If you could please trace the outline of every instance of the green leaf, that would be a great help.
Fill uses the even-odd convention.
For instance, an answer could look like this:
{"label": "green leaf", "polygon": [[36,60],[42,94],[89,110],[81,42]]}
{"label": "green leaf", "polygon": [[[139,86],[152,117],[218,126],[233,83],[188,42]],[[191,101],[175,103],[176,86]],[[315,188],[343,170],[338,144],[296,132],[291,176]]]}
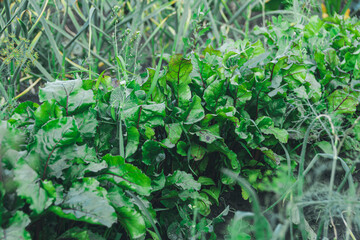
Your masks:
{"label": "green leaf", "polygon": [[37,108],[34,113],[35,122],[35,126],[38,128],[39,128],[50,120],[59,118],[62,116],[62,112],[60,108],[55,102],[53,99],[51,102],[46,101]]}
{"label": "green leaf", "polygon": [[192,157],[195,161],[201,160],[204,156],[206,152],[206,148],[203,147],[199,145],[195,144],[191,144],[191,153],[190,153]]}
{"label": "green leaf", "polygon": [[165,154],[159,142],[152,140],[148,140],[143,144],[142,149],[142,157],[143,155],[142,161],[147,165],[155,164],[159,164],[161,162],[165,159]]}
{"label": "green leaf", "polygon": [[203,186],[215,185],[215,182],[213,181],[214,180],[208,177],[200,176],[197,181]]}
{"label": "green leaf", "polygon": [[212,143],[217,140],[219,139],[223,139],[220,136],[213,134],[214,133],[209,130],[206,129],[202,130],[195,132],[195,134],[199,137],[200,141],[211,144]]}
{"label": "green leaf", "polygon": [[352,93],[347,90],[336,90],[327,98],[329,102],[329,107],[330,111],[333,111],[337,113],[344,114],[350,114],[354,113],[359,102],[353,93]]}
{"label": "green leaf", "polygon": [[167,186],[171,185],[175,185],[183,190],[189,190],[191,189],[199,191],[201,187],[201,184],[194,180],[193,176],[192,175],[185,172],[184,171],[176,170],[173,174],[168,176],[166,180],[166,184]]}
{"label": "green leaf", "polygon": [[25,199],[28,204],[30,205],[30,209],[36,213],[36,214],[40,214],[52,204],[53,200],[50,196],[48,196],[45,190],[39,186],[40,177],[31,167],[27,165],[25,161],[21,158],[17,163],[16,167],[14,171],[14,181],[17,185],[17,193],[21,198]]}
{"label": "green leaf", "polygon": [[165,126],[165,130],[167,134],[168,137],[162,141],[162,145],[163,144],[169,148],[173,148],[177,142],[178,142],[181,137],[182,132],[182,128],[180,124],[181,123],[173,123],[169,124],[166,124]]}
{"label": "green leaf", "polygon": [[236,100],[235,98],[236,103],[236,107],[239,107],[244,105],[248,101],[252,98],[252,93],[243,85],[245,84],[238,85],[236,84],[237,89],[236,90]]}
{"label": "green leaf", "polygon": [[62,148],[68,146],[70,147],[80,139],[80,133],[74,119],[70,117],[65,117],[59,119],[51,120],[40,129],[35,136],[35,141],[28,147],[31,151],[27,160],[30,166],[40,174],[44,176],[52,176],[61,177],[61,171],[69,166],[68,160],[72,160],[72,158],[62,152],[67,150]]}
{"label": "green leaf", "polygon": [[54,82],[48,82],[44,88],[39,89],[39,97],[40,101],[47,101],[45,100],[51,101],[52,99],[61,107],[62,107],[66,115],[67,116],[76,112],[79,113],[85,110],[90,106],[95,103],[93,92],[90,90],[84,90],[82,87],[83,80],[75,80],[61,81],[57,80]]}
{"label": "green leaf", "polygon": [[211,152],[217,151],[223,153],[230,161],[229,167],[230,167],[235,171],[240,171],[240,166],[239,162],[237,158],[237,154],[233,151],[229,149],[229,148],[224,142],[220,141],[217,141],[210,145],[208,145],[208,151]]}
{"label": "green leaf", "polygon": [[274,128],[276,127],[270,127],[272,128],[264,129],[261,131],[266,134],[270,134],[274,135],[274,137],[282,143],[287,143],[289,137],[289,133],[284,129]]}
{"label": "green leaf", "polygon": [[83,138],[90,138],[90,139],[94,138],[97,130],[98,124],[98,122],[96,116],[96,112],[92,109],[88,109],[90,110],[81,113],[75,114],[74,117],[78,127],[80,133]]}
{"label": "green leaf", "polygon": [[116,187],[114,187],[108,190],[108,196],[111,202],[111,204],[115,209],[118,216],[118,220],[125,229],[132,239],[138,239],[144,236],[146,232],[146,227],[144,218],[141,213],[137,211],[134,205],[130,199],[126,196],[122,190]]}
{"label": "green leaf", "polygon": [[191,60],[184,59],[182,55],[183,54],[176,54],[171,57],[169,64],[168,71],[166,75],[166,80],[171,83],[172,86],[176,88],[180,86],[181,85],[186,85],[190,83],[191,81],[190,74],[192,71],[193,66],[192,65]]}
{"label": "green leaf", "polygon": [[161,174],[155,174],[155,178],[152,179],[151,184],[152,188],[152,192],[158,191],[164,188],[166,181],[166,180],[165,176],[163,172],[159,173]]}
{"label": "green leaf", "polygon": [[180,140],[177,144],[177,153],[182,156],[187,156],[187,152],[188,146],[185,142],[181,141]]}
{"label": "green leaf", "polygon": [[255,122],[257,126],[260,130],[265,130],[269,128],[272,128],[274,125],[273,120],[271,118],[266,116],[261,116],[263,117],[259,117]]}
{"label": "green leaf", "polygon": [[222,102],[221,103],[220,97],[224,95],[225,91],[224,87],[225,79],[221,79],[223,80],[216,80],[211,83],[205,90],[203,98],[206,103],[206,108],[208,108],[210,110],[215,110],[217,106],[221,106]]}
{"label": "green leaf", "polygon": [[333,152],[333,148],[330,142],[325,141],[321,141],[314,144],[314,145],[318,147],[326,154],[331,154],[332,156]]}
{"label": "green leaf", "polygon": [[138,128],[141,125],[145,125],[150,127],[163,126],[164,124],[164,119],[166,115],[165,112],[165,104],[163,103],[159,103],[161,104],[142,105],[126,109],[123,113],[125,120],[127,127],[134,126]]}
{"label": "green leaf", "polygon": [[139,143],[140,134],[137,128],[133,126],[131,126],[131,127],[127,129],[127,141],[125,158],[127,158],[134,154],[136,151],[138,147]]}
{"label": "green leaf", "polygon": [[109,201],[107,197],[107,191],[103,188],[99,186],[99,182],[92,178],[83,178],[82,182],[77,182],[73,183],[69,191],[65,196],[63,201],[60,205],[56,206],[52,206],[49,208],[52,212],[61,217],[72,220],[79,221],[111,227],[117,220],[116,214],[114,208],[110,206]]}
{"label": "green leaf", "polygon": [[75,227],[68,230],[59,237],[57,238],[61,240],[66,239],[86,240],[105,240],[105,238],[104,238],[98,234],[95,233],[88,229],[81,228],[77,227]]}
{"label": "green leaf", "polygon": [[18,239],[27,240],[31,240],[31,236],[30,235],[26,230],[25,228],[29,225],[30,221],[29,216],[24,213],[20,211],[17,211],[13,217],[9,220],[8,227],[6,228],[1,228],[0,226],[0,239],[5,240],[20,240]]}
{"label": "green leaf", "polygon": [[270,117],[264,116],[259,118],[255,121],[255,122],[262,133],[267,134],[271,134],[282,143],[287,143],[288,138],[289,136],[288,132],[284,129],[281,129],[274,127],[274,123],[272,119]]}
{"label": "green leaf", "polygon": [[[155,69],[147,68],[148,76],[147,80],[145,81],[141,87],[141,89],[145,91],[148,95],[150,92],[152,83],[153,84],[155,84],[154,79],[156,71]],[[165,98],[165,96],[162,92],[160,87],[158,85],[160,84],[156,84],[150,96],[151,101],[158,103],[164,102]]]}
{"label": "green leaf", "polygon": [[215,202],[217,205],[218,207],[219,205],[219,200],[220,192],[220,188],[214,186],[209,189],[202,189],[202,192],[204,192],[210,196]]}
{"label": "green leaf", "polygon": [[196,198],[195,202],[195,206],[194,207],[198,209],[200,214],[204,216],[208,216],[211,212],[211,208],[210,208],[212,204],[211,203],[208,198],[208,195],[204,193],[199,193],[200,196]]}
{"label": "green leaf", "polygon": [[[277,154],[273,152],[273,150],[263,147],[258,149],[260,150],[260,151],[265,154],[265,156],[269,158],[271,161],[272,159],[272,163],[271,162],[270,165],[275,168],[276,168],[276,167],[277,164],[278,165],[279,165],[281,160],[283,159],[281,158]],[[272,164],[274,163],[277,163],[276,164]]]}
{"label": "green leaf", "polygon": [[150,178],[146,175],[139,169],[137,167],[127,163],[125,163],[124,159],[120,156],[112,156],[108,154],[102,158],[108,163],[109,169],[104,174],[99,177],[100,180],[107,180],[112,182],[116,184],[120,187],[124,189],[128,189],[133,191],[139,194],[148,196],[151,191],[151,182]]}
{"label": "green leaf", "polygon": [[204,118],[205,114],[204,110],[201,104],[201,98],[196,95],[194,95],[191,103],[188,109],[184,114],[185,117],[184,122],[186,124],[193,124],[200,121]]}

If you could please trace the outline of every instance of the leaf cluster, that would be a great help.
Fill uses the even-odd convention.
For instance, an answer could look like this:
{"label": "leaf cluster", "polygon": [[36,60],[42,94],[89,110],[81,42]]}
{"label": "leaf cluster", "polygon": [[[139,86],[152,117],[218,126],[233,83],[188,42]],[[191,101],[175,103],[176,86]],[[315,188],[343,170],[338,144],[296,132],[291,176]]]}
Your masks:
{"label": "leaf cluster", "polygon": [[[357,122],[359,98],[358,83],[360,54],[358,50],[359,26],[354,19],[345,21],[339,17],[324,20],[314,17],[306,25],[292,24],[279,17],[268,23],[266,28],[256,28],[257,40],[227,40],[218,50],[209,45],[200,55],[194,51],[187,55],[173,54],[162,71],[149,68],[146,73],[137,78],[125,79],[121,85],[114,88],[110,78],[102,75],[96,80],[73,80],[48,82],[39,92],[40,103],[24,102],[14,109],[9,120],[0,126],[10,133],[1,137],[1,211],[3,215],[0,234],[14,235],[13,239],[36,237],[40,239],[65,239],[83,234],[89,237],[100,235],[106,239],[116,239],[117,234],[125,232],[132,240],[147,237],[177,239],[194,237],[216,239],[213,226],[221,220],[226,211],[210,220],[211,207],[220,206],[221,195],[235,187],[236,179],[218,170],[225,168],[245,178],[256,191],[264,191],[280,167],[288,166],[288,180],[292,181],[293,169],[298,163],[301,155],[296,149],[300,146],[313,119],[321,113],[334,117],[336,135],[347,135],[343,156],[350,162],[359,149],[360,128],[356,125],[352,134],[342,131]],[[310,135],[308,143],[329,141],[327,131],[319,124]],[[23,142],[15,148],[11,135],[24,134]],[[242,188],[242,197],[247,199],[253,195],[248,188]],[[41,232],[36,227],[39,221],[45,226]]]}

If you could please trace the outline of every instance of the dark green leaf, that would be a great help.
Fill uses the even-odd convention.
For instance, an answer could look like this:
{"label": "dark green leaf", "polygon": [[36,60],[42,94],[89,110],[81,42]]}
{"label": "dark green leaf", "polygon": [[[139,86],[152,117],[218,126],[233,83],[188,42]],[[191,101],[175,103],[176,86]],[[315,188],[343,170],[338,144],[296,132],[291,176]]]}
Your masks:
{"label": "dark green leaf", "polygon": [[205,115],[204,110],[201,104],[201,98],[196,95],[194,95],[191,103],[188,109],[185,113],[184,116],[185,116],[184,123],[187,124],[193,124],[200,121],[204,118]]}
{"label": "dark green leaf", "polygon": [[107,180],[117,184],[120,187],[124,189],[128,189],[136,192],[142,195],[149,195],[151,191],[151,182],[150,178],[143,173],[136,167],[130,164],[125,163],[124,159],[120,156],[112,156],[108,154],[102,158],[108,163],[109,169],[104,174],[98,178],[102,180]]}
{"label": "dark green leaf", "polygon": [[99,182],[92,178],[83,178],[82,183],[78,182],[73,183],[68,193],[65,195],[64,200],[60,205],[56,206],[51,206],[49,209],[56,214],[61,217],[73,220],[87,222],[92,224],[96,224],[103,225],[109,227],[118,220],[114,209],[111,205],[110,207],[109,201],[107,198],[107,191],[103,188],[99,186]]}
{"label": "dark green leaf", "polygon": [[135,127],[133,126],[127,129],[127,141],[125,158],[127,158],[134,154],[136,151],[138,147],[139,143],[139,139],[140,135],[138,129]]}
{"label": "dark green leaf", "polygon": [[161,145],[157,142],[153,140],[149,140],[145,142],[142,147],[142,156],[143,156],[142,160],[146,165],[157,164],[158,164],[165,159],[165,154],[163,150],[162,149]]}
{"label": "dark green leaf", "polygon": [[118,216],[118,220],[125,229],[132,239],[136,239],[140,238],[144,236],[146,232],[146,228],[145,221],[142,215],[136,209],[134,205],[131,200],[127,197],[121,189],[117,188],[110,188],[108,195],[112,205],[115,209]]}

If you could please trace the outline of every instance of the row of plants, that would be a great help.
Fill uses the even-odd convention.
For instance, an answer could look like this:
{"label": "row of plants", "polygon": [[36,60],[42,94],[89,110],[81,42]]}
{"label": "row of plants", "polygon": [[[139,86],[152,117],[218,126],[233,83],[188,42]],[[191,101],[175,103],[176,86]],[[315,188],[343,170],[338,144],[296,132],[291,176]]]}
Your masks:
{"label": "row of plants", "polygon": [[[276,17],[264,27],[255,27],[255,38],[235,41],[228,39],[216,50],[210,44],[200,55],[195,51],[185,55],[161,56],[156,69],[148,68],[145,74],[131,76],[122,68],[119,86],[114,86],[110,77],[102,74],[94,80],[72,80],[48,82],[39,92],[40,104],[29,101],[20,104],[14,109],[8,108],[9,118],[1,123],[0,145],[1,167],[1,226],[0,237],[6,239],[119,239],[124,235],[132,239],[214,239],[221,237],[232,239],[285,239],[289,231],[293,239],[306,238],[311,232],[306,226],[307,218],[303,215],[307,175],[317,160],[318,153],[332,156],[334,167],[341,161],[349,185],[335,179],[335,170],[331,172],[328,195],[329,199],[337,191],[352,199],[356,198],[352,176],[355,172],[359,148],[360,128],[358,124],[359,85],[358,43],[360,35],[358,21],[337,16],[322,20],[315,16],[304,22],[289,22]],[[254,214],[250,227],[230,228],[226,236],[218,236],[214,230],[230,209],[226,208],[216,217],[210,212],[220,205],[221,196],[234,189],[237,184],[241,185],[243,199],[252,201]],[[267,211],[271,211],[275,204],[283,200],[300,216],[300,221],[295,221],[287,211],[276,227],[272,226],[264,216],[253,190],[257,192],[272,191],[281,195]],[[323,214],[317,228],[319,236],[328,236],[328,219],[341,217],[330,211]],[[344,204],[337,211],[349,209],[356,213],[359,206],[355,200]],[[360,222],[354,214],[349,228],[343,233],[356,232]],[[245,222],[241,216],[236,223]],[[162,61],[168,61],[164,68]]]}

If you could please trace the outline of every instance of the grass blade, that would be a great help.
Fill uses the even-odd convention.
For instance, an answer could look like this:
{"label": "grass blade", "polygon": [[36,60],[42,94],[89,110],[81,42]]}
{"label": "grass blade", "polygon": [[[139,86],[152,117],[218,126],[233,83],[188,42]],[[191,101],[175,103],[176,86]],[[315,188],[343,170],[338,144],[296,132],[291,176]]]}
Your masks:
{"label": "grass blade", "polygon": [[65,47],[66,50],[81,34],[82,33],[86,30],[89,25],[91,19],[93,15],[95,8],[92,6],[90,10],[88,19],[87,20],[84,24],[80,29],[78,32],[70,41]]}

